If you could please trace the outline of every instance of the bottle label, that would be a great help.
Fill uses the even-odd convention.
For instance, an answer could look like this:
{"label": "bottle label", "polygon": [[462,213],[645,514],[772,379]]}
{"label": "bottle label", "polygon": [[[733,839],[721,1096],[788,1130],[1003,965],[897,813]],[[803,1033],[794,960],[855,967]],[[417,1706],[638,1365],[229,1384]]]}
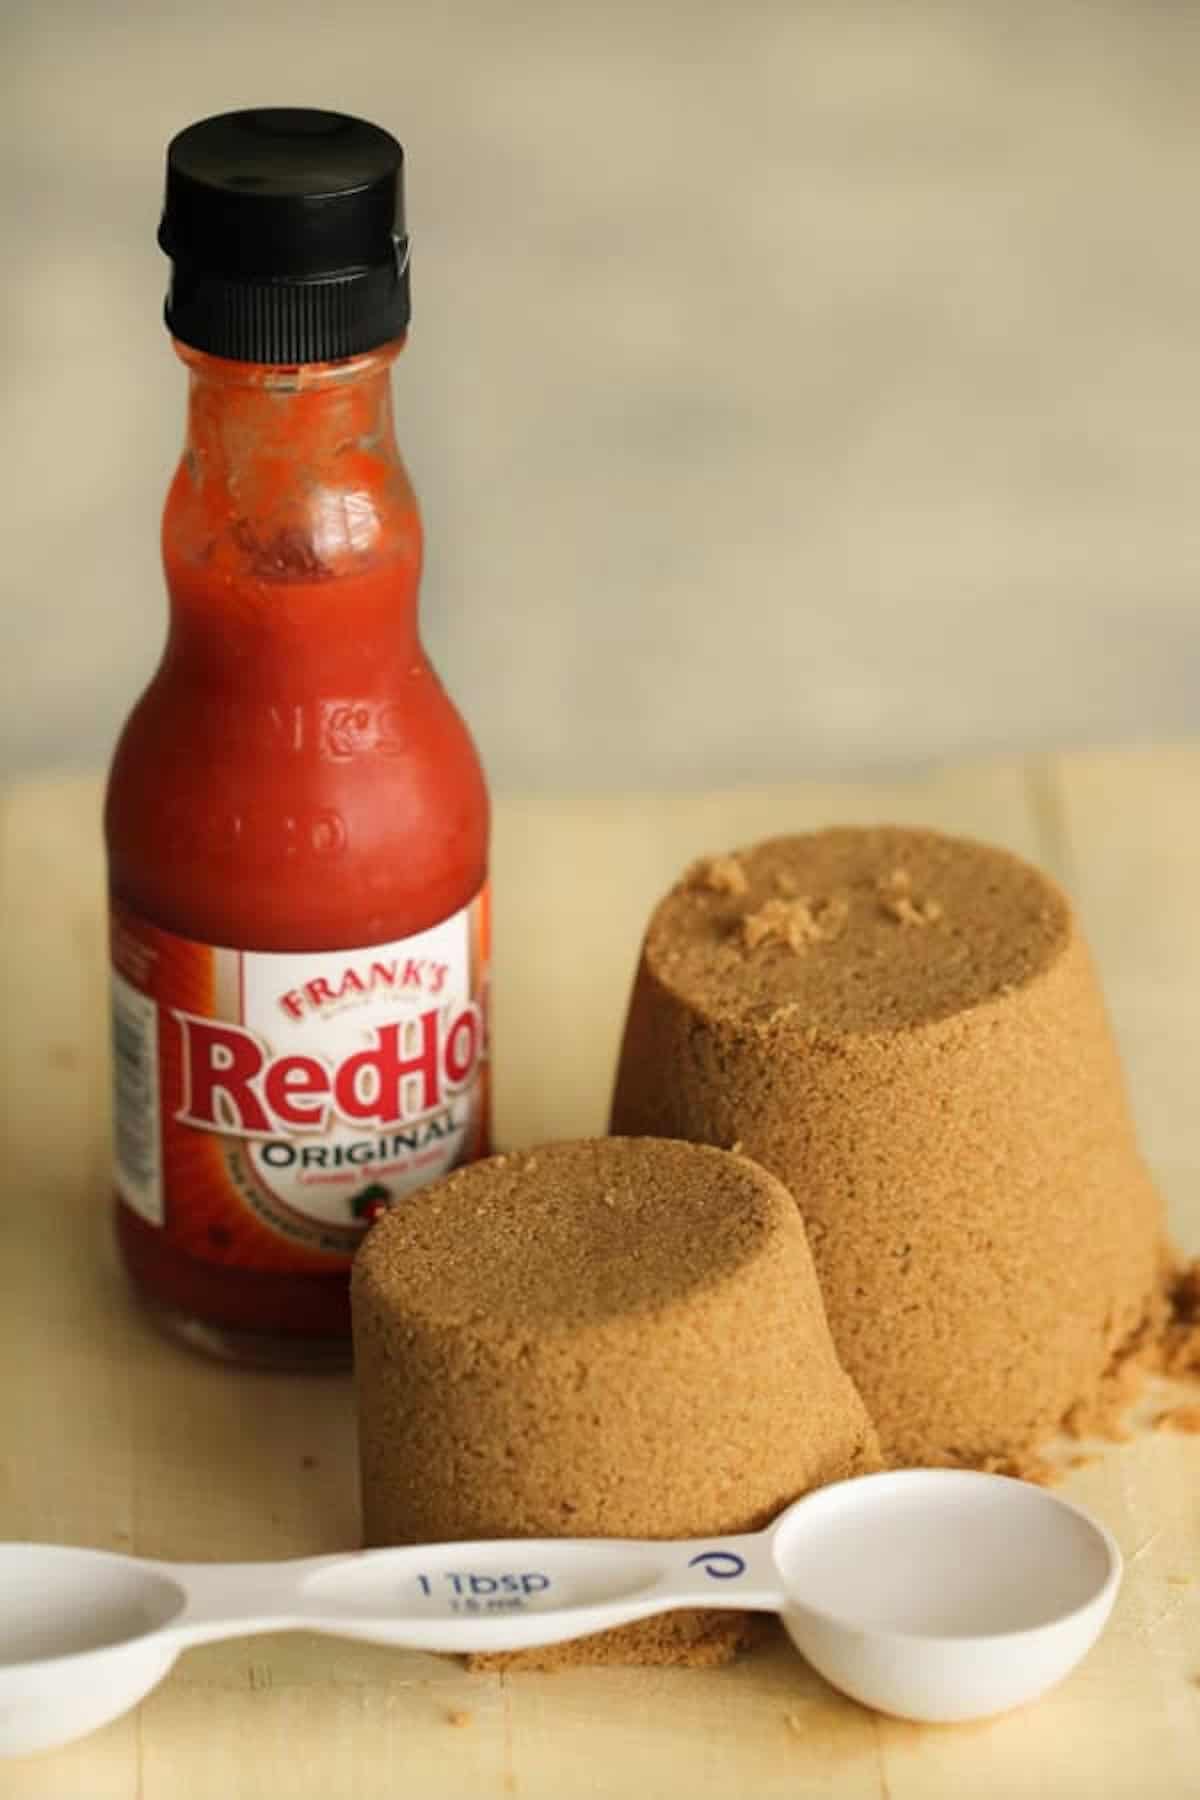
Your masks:
{"label": "bottle label", "polygon": [[326,1272],[347,1264],[376,1210],[489,1149],[488,992],[490,909],[487,888],[464,910],[414,937],[357,949],[311,953],[269,953],[212,946],[163,932],[114,901],[111,920],[115,1183],[125,1204],[192,1256],[258,1271]]}

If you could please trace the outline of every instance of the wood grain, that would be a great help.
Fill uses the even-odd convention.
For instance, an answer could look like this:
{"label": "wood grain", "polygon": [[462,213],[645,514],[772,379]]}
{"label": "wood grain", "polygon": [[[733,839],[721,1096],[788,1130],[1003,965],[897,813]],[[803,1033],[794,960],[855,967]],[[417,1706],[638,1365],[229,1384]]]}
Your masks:
{"label": "wood grain", "polygon": [[[1008,1800],[1029,1793],[1074,1798],[1200,1794],[1200,1440],[1148,1432],[1072,1476],[1067,1488],[1111,1524],[1132,1562],[1113,1628],[1077,1677],[1039,1706],[984,1727],[923,1729],[877,1719],[833,1694],[778,1640],[728,1671],[576,1671],[547,1676],[466,1675],[455,1663],[295,1635],[194,1650],[136,1715],[61,1753],[0,1766],[1,1800],[373,1800],[393,1795],[568,1800],[627,1793],[641,1800],[713,1796]],[[5,1281],[0,1320],[0,1533],[195,1558],[303,1554],[356,1542],[352,1396],[344,1377],[297,1380],[214,1368],[161,1342],[130,1305],[108,1239],[106,1034],[98,786],[89,780],[14,786],[0,812],[0,1000],[6,1014],[0,1089],[6,1156]],[[626,989],[648,907],[686,859],[769,833],[831,821],[922,821],[1008,844],[1063,875],[1079,897],[1108,991],[1148,1152],[1168,1192],[1177,1238],[1200,1251],[1200,836],[1190,826],[1200,788],[1200,749],[1186,747],[944,771],[907,783],[816,784],[722,794],[511,800],[497,808],[497,1124],[504,1143],[602,1129]]]}

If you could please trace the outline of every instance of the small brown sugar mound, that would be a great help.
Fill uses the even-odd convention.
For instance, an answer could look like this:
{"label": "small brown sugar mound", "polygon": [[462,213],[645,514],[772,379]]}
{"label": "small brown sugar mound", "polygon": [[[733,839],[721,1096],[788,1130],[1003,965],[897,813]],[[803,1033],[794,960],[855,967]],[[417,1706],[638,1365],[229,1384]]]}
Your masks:
{"label": "small brown sugar mound", "polygon": [[744,894],[748,887],[747,875],[736,855],[719,855],[706,858],[694,865],[687,878],[693,886],[718,894],[737,896]]}
{"label": "small brown sugar mound", "polygon": [[[877,1438],[859,1397],[835,1355],[800,1214],[784,1187],[757,1164],[714,1148],[641,1138],[584,1140],[475,1163],[414,1194],[375,1223],[354,1263],[352,1297],[364,1533],[369,1545],[532,1537],[697,1538],[756,1530],[807,1489],[880,1467]],[[668,1613],[605,1635],[503,1659],[506,1667],[550,1667],[569,1662],[717,1662],[733,1656],[754,1628],[745,1615],[712,1608]]]}
{"label": "small brown sugar mound", "polygon": [[470,1726],[473,1721],[473,1715],[471,1711],[466,1709],[453,1709],[446,1714],[446,1721],[450,1726],[461,1729]]}

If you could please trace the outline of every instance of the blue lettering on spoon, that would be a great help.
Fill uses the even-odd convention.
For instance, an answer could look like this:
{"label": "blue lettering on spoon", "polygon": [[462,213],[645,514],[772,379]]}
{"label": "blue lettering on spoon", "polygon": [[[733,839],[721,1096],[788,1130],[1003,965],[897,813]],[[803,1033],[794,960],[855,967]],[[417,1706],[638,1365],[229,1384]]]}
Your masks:
{"label": "blue lettering on spoon", "polygon": [[737,1578],[745,1572],[746,1564],[742,1557],[733,1552],[713,1550],[699,1553],[689,1560],[689,1567],[700,1566],[710,1578],[722,1580]]}

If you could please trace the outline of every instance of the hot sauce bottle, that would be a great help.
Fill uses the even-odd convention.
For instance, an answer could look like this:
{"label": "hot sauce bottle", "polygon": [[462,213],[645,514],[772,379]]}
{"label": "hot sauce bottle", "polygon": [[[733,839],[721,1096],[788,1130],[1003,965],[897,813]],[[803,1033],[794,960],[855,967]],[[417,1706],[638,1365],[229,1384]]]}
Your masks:
{"label": "hot sauce bottle", "polygon": [[389,371],[405,340],[410,310],[401,146],[383,129],[322,110],[263,109],[223,115],[191,126],[170,143],[160,243],[173,264],[165,319],[189,378],[186,444],[166,502],[161,539],[171,618],[161,663],[122,731],[111,768],[105,817],[110,882],[116,1215],[119,1249],[138,1293],[172,1335],[229,1360],[303,1367],[349,1359],[348,1266],[371,1217],[419,1185],[488,1150],[488,798],[474,744],[425,655],[417,625],[422,525],[394,435]]}

